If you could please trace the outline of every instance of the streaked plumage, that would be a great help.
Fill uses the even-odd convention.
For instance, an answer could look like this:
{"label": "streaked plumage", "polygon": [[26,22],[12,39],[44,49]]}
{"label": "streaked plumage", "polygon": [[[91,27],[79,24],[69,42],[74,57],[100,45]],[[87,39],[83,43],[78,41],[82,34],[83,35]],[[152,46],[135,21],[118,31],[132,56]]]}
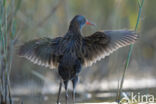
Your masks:
{"label": "streaked plumage", "polygon": [[[66,100],[67,98],[67,89],[68,81],[72,79],[73,85],[74,90],[78,79],[78,75],[81,70],[81,67],[84,66],[86,67],[91,65],[97,61],[109,55],[116,50],[121,47],[123,47],[134,43],[138,37],[138,36],[134,31],[124,30],[103,31],[100,31],[93,34],[84,38],[81,34],[81,30],[83,26],[87,23],[88,23],[86,19],[82,16],[78,15],[73,18],[73,19],[70,24],[68,32],[63,36],[52,39],[48,38],[42,38],[30,41],[27,42],[20,46],[19,51],[19,55],[26,58],[36,64],[43,66],[48,67],[51,69],[57,69],[58,67],[58,72],[62,79],[65,85],[66,93]],[[73,92],[73,97],[75,94],[75,89]],[[57,104],[59,102],[59,98],[58,97],[58,101]],[[60,94],[60,89],[59,91],[59,96]],[[60,83],[61,87],[62,83]]]}
{"label": "streaked plumage", "polygon": [[[116,50],[121,47],[126,46],[130,44],[132,44],[137,40],[138,36],[134,31],[124,30],[113,30],[109,31],[97,32],[91,35],[86,37],[82,37],[82,44],[80,48],[79,43],[77,47],[76,44],[74,48],[70,50],[71,53],[71,55],[74,49],[76,50],[76,54],[80,54],[79,56],[83,61],[82,65],[86,66],[86,67],[91,65],[97,61],[109,55]],[[48,67],[51,69],[56,69],[58,66],[60,58],[64,55],[66,46],[65,48],[66,42],[69,44],[68,42],[73,40],[69,38],[70,39],[63,37],[59,37],[52,39],[46,37],[44,38],[40,38],[35,40],[29,41],[24,44],[20,46],[19,53],[19,55],[26,58],[36,64],[43,66]]]}
{"label": "streaked plumage", "polygon": [[124,30],[112,30],[114,31],[109,31],[97,32],[90,36],[84,38],[83,41],[84,39],[84,44],[83,48],[84,52],[84,66],[89,66],[96,62],[96,61],[100,60],[106,56],[110,55],[113,52],[119,48],[125,46],[129,45],[134,43],[138,37],[138,36],[134,31]]}

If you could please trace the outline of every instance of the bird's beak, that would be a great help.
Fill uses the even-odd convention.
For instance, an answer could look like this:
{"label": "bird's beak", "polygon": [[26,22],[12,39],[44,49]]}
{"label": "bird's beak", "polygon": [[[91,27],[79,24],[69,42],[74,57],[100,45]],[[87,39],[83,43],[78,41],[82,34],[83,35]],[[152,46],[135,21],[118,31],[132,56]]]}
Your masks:
{"label": "bird's beak", "polygon": [[95,26],[97,25],[88,21],[86,21],[86,24],[89,25]]}

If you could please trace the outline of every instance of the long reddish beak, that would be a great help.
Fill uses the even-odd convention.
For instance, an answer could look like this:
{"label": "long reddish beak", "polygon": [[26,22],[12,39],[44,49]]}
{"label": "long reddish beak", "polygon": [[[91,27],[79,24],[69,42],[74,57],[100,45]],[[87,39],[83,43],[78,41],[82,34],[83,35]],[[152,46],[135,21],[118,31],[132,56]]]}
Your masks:
{"label": "long reddish beak", "polygon": [[88,25],[91,25],[96,26],[96,24],[86,21],[87,26]]}

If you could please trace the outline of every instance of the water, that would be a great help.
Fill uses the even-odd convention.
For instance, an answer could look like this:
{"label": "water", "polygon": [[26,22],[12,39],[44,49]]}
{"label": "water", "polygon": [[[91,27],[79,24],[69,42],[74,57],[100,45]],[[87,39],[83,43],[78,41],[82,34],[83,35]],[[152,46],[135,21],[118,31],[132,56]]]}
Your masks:
{"label": "water", "polygon": [[[58,89],[58,85],[56,83],[48,84],[47,84],[42,87],[33,85],[35,84],[30,84],[21,85],[19,85],[11,89],[13,96],[13,100],[15,103],[16,104],[21,104],[22,101],[25,104],[56,104],[57,94]],[[77,103],[100,103],[104,104],[106,103],[110,103],[110,102],[115,104],[117,92],[117,90],[114,86],[118,83],[115,81],[109,81],[111,82],[105,81],[104,80],[100,82],[96,82],[84,85],[80,83],[79,83],[77,87],[76,100]],[[125,80],[123,92],[129,96],[132,93],[143,95],[144,94],[149,94],[155,96],[156,96],[156,88],[155,84],[156,80],[154,79],[146,79],[138,80],[128,79],[130,80]],[[61,100],[62,104],[64,104],[65,98],[64,87],[61,94]],[[72,89],[70,85],[69,88],[69,102],[72,102]]]}

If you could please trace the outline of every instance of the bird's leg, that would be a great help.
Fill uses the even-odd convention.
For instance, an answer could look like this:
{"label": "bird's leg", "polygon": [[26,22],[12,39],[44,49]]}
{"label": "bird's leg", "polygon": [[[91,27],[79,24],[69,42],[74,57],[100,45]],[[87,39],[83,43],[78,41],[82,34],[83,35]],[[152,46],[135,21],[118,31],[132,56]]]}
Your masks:
{"label": "bird's leg", "polygon": [[68,104],[68,80],[64,80],[65,93],[66,104]]}
{"label": "bird's leg", "polygon": [[62,87],[62,80],[60,80],[59,90],[58,93],[57,104],[59,104],[60,100],[60,96]]}
{"label": "bird's leg", "polygon": [[76,85],[78,81],[78,77],[76,76],[73,80],[72,78],[73,90],[72,96],[73,102],[75,104],[75,91]]}

